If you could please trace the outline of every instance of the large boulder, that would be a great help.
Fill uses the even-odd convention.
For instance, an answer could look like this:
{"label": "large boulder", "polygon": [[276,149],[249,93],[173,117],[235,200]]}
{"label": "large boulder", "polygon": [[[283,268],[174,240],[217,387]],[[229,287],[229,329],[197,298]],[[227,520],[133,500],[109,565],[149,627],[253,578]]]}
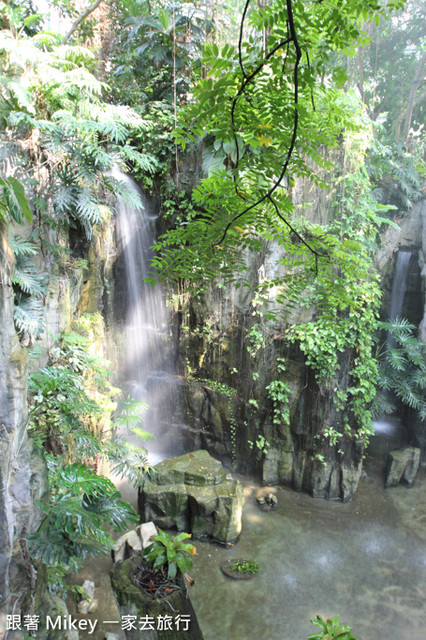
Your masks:
{"label": "large boulder", "polygon": [[160,527],[189,531],[198,537],[209,536],[220,542],[229,542],[237,539],[241,532],[242,524],[243,490],[240,482],[233,480],[231,475],[226,473],[220,462],[211,457],[207,451],[199,450],[192,453],[166,460],[156,465],[151,478],[145,481],[140,492],[140,512],[145,521],[153,520]]}
{"label": "large boulder", "polygon": [[408,446],[400,449],[389,452],[387,464],[386,477],[386,487],[397,486],[400,482],[407,484],[408,486],[412,486],[420,464],[420,449],[418,448]]}

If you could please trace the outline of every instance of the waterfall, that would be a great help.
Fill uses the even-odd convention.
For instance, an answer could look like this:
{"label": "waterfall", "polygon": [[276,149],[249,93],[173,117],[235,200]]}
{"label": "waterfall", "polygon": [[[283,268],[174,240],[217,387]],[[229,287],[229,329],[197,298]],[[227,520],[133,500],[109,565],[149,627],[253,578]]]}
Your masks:
{"label": "waterfall", "polygon": [[[401,316],[407,285],[410,260],[412,255],[410,251],[399,251],[396,258],[392,287],[389,314],[389,320],[393,320]],[[390,437],[401,436],[401,427],[399,419],[387,416],[383,416],[378,420],[373,421],[374,431],[376,435],[380,434]],[[396,343],[395,339],[389,331],[386,339],[387,347],[394,347]]]}
{"label": "waterfall", "polygon": [[391,298],[389,316],[389,321],[401,316],[402,309],[407,286],[408,275],[410,259],[411,259],[411,252],[407,251],[399,251],[397,255],[392,286]]}
{"label": "waterfall", "polygon": [[156,237],[156,217],[150,210],[150,206],[141,191],[130,177],[115,169],[113,175],[139,196],[141,206],[130,206],[119,196],[116,217],[117,246],[124,269],[124,279],[122,296],[124,322],[122,327],[124,339],[120,361],[120,375],[123,387],[134,399],[147,401],[148,409],[144,421],[144,429],[156,437],[156,441],[153,445],[130,438],[136,443],[156,452],[156,456],[172,455],[172,443],[169,438],[167,444],[162,437],[162,425],[171,421],[175,389],[170,344],[170,330],[165,303],[160,286],[152,286],[144,281],[151,271],[150,265],[153,256],[152,247]]}

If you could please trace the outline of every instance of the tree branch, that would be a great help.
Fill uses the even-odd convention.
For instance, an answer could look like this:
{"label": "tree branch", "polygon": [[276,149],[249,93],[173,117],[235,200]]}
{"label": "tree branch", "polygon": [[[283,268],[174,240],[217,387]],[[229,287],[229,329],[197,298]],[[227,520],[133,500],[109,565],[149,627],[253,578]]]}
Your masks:
{"label": "tree branch", "polygon": [[79,15],[72,25],[70,29],[67,33],[62,40],[61,44],[65,44],[69,39],[73,33],[77,30],[81,23],[100,5],[103,0],[95,0],[92,5],[91,5],[83,12]]}
{"label": "tree branch", "polygon": [[[272,197],[275,191],[279,188],[288,168],[296,142],[298,127],[299,114],[298,110],[299,94],[299,80],[298,73],[300,61],[302,57],[302,51],[299,44],[293,16],[292,0],[286,0],[288,20],[289,37],[273,48],[251,75],[247,77],[243,71],[245,78],[233,102],[231,113],[235,140],[236,138],[234,120],[233,118],[235,106],[238,99],[247,85],[263,67],[276,51],[283,46],[292,42],[295,49],[296,57],[293,72],[293,77],[294,89],[293,93],[294,99],[294,111],[293,130],[291,139],[282,168],[280,175],[271,188],[260,198],[254,203],[245,208],[240,212],[232,217],[226,226],[220,239],[213,244],[220,245],[225,238],[230,228],[236,220],[240,218],[251,210],[267,200],[273,205],[278,216],[296,235],[299,239],[311,252],[315,256],[316,266],[317,268],[317,258],[321,256],[317,251],[306,242],[303,238],[282,215],[279,210],[278,205]],[[236,139],[237,158],[238,160],[238,145]]]}

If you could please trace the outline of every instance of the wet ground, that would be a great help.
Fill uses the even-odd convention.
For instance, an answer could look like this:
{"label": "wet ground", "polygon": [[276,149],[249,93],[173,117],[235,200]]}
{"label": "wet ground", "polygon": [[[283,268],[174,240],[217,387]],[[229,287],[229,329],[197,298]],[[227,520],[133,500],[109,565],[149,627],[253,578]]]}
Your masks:
{"label": "wet ground", "polygon": [[[400,487],[385,489],[383,485],[383,465],[377,456],[383,445],[391,449],[395,442],[391,437],[374,438],[366,464],[367,476],[361,480],[357,493],[352,502],[345,504],[314,499],[286,488],[272,488],[278,499],[278,509],[263,512],[255,500],[259,487],[244,478],[246,500],[243,517],[243,532],[236,546],[226,548],[199,541],[195,542],[198,552],[191,575],[196,581],[189,594],[206,640],[304,640],[314,629],[309,620],[319,614],[325,617],[339,615],[341,621],[349,624],[358,640],[426,640],[426,474],[420,473],[413,488]],[[99,619],[97,635],[87,636],[101,640],[107,630],[118,632],[117,626],[104,624],[115,612],[108,578],[109,560],[95,560],[86,566],[79,579],[91,577],[96,581],[100,609],[90,617]],[[261,573],[246,581],[234,581],[220,571],[220,563],[231,557],[241,557],[257,561],[262,567]]]}
{"label": "wet ground", "polygon": [[[247,486],[242,537],[234,548],[227,550],[198,542],[197,547],[199,555],[192,575],[197,580],[191,591],[191,598],[206,640],[304,640],[314,629],[308,621],[319,613],[325,617],[340,616],[340,620],[351,625],[357,640],[426,640],[426,479],[419,480],[411,490],[401,487],[385,490],[371,477],[362,481],[355,499],[347,504],[320,501],[285,489],[277,491],[279,507],[275,511],[261,512],[255,501],[255,487]],[[222,560],[230,555],[251,559],[260,563],[263,572],[247,582],[232,581],[221,573],[219,566]]]}

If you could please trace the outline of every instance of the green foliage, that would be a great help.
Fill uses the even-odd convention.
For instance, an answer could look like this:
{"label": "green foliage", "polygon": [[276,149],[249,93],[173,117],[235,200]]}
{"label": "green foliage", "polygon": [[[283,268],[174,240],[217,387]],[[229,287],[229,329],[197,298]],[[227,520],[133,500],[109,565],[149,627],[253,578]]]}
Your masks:
{"label": "green foliage", "polygon": [[[79,333],[64,333],[51,349],[48,365],[29,374],[30,420],[29,431],[34,443],[43,451],[49,470],[50,493],[48,500],[40,505],[46,516],[37,532],[29,537],[29,546],[32,557],[47,565],[52,590],[65,590],[64,572],[77,569],[82,558],[107,552],[111,546],[110,530],[117,531],[138,520],[131,506],[120,500],[120,495],[109,479],[95,474],[91,467],[95,469],[102,460],[108,460],[113,472],[126,477],[139,487],[148,469],[145,449],[121,440],[114,431],[127,429],[142,437],[149,437],[139,426],[147,404],[126,398],[119,411],[115,399],[120,392],[110,384],[110,363],[89,355],[90,339]],[[80,321],[80,329],[89,335],[96,329],[97,317],[84,315]]]}
{"label": "green foliage", "polygon": [[378,386],[380,391],[375,399],[373,407],[374,416],[378,418],[382,413],[391,414],[396,410],[395,398],[403,404],[416,411],[421,420],[426,420],[426,400],[425,396],[426,382],[426,345],[415,336],[416,327],[403,318],[398,318],[387,322],[379,322],[379,328],[387,333],[386,342],[378,349]]}
{"label": "green foliage", "polygon": [[241,574],[254,574],[258,573],[261,569],[260,564],[254,561],[242,560],[236,560],[231,566],[231,571]]}
{"label": "green foliage", "polygon": [[43,323],[44,317],[44,297],[47,291],[47,274],[41,273],[30,257],[38,254],[38,250],[35,244],[30,240],[26,240],[17,236],[13,236],[9,240],[15,259],[14,269],[12,278],[15,299],[14,316],[15,325],[22,338],[27,338],[30,342],[41,334],[44,329]]}
{"label": "green foliage", "polygon": [[[309,300],[317,309],[313,321],[289,329],[288,337],[291,342],[297,342],[305,356],[307,365],[314,369],[317,383],[333,389],[337,409],[344,412],[340,424],[329,425],[323,435],[334,446],[342,435],[342,421],[344,430],[355,438],[367,441],[372,432],[371,412],[370,407],[376,393],[377,368],[374,350],[374,338],[381,295],[378,282],[378,277],[373,268],[373,254],[381,225],[393,223],[377,213],[392,207],[380,207],[373,197],[371,184],[362,163],[370,138],[367,130],[364,140],[358,135],[353,142],[349,138],[345,149],[347,172],[335,180],[336,191],[334,220],[326,227],[304,224],[314,245],[319,239],[329,259],[322,261],[316,277],[304,282],[309,285]],[[338,372],[345,358],[349,363],[349,380],[344,391],[339,387]]]}
{"label": "green foliage", "polygon": [[191,544],[183,542],[192,535],[184,532],[172,537],[158,528],[159,534],[151,537],[153,542],[144,550],[144,554],[147,561],[152,564],[153,569],[158,569],[164,566],[168,572],[168,579],[173,580],[176,576],[178,568],[183,573],[192,568],[192,560],[191,556],[197,555],[195,547]]}
{"label": "green foliage", "polygon": [[[138,151],[133,144],[133,137],[150,126],[128,106],[107,104],[101,96],[108,87],[93,74],[96,62],[92,53],[83,47],[63,45],[56,36],[41,32],[30,38],[21,35],[14,38],[8,30],[0,34],[1,72],[0,114],[6,139],[16,132],[30,134],[32,150],[43,156],[51,174],[49,199],[52,206],[45,210],[45,198],[36,193],[35,202],[44,221],[54,227],[58,222],[67,225],[80,225],[89,239],[94,226],[102,223],[109,212],[106,193],[118,194],[128,199],[134,197],[125,185],[106,173],[116,164],[124,168],[128,164],[150,173],[156,169],[156,159],[149,154]],[[18,183],[13,183],[15,200],[9,198],[12,214],[18,218],[23,202]],[[9,183],[2,188],[9,196],[11,191]],[[28,219],[31,213],[26,208],[23,213]]]}
{"label": "green foliage", "polygon": [[57,565],[68,568],[78,559],[84,559],[88,553],[94,556],[107,553],[114,543],[106,529],[119,531],[138,521],[138,516],[130,505],[120,500],[120,494],[109,479],[97,475],[83,464],[62,465],[53,458],[49,458],[50,497],[48,502],[39,503],[45,517],[36,533],[32,534],[28,538],[28,545],[31,557],[51,567]]}
{"label": "green foliage", "polygon": [[[318,167],[328,167],[328,159],[318,150],[335,146],[343,129],[360,130],[360,108],[339,87],[338,79],[325,77],[328,58],[332,50],[341,49],[348,53],[355,52],[355,44],[367,40],[361,26],[364,21],[384,13],[384,9],[374,2],[345,3],[336,8],[333,4],[296,2],[278,3],[259,9],[248,4],[249,10],[238,48],[227,44],[220,48],[214,43],[206,45],[203,63],[209,72],[196,86],[193,100],[176,132],[176,140],[184,146],[188,140],[204,139],[209,155],[209,177],[203,179],[193,194],[193,202],[199,210],[199,215],[169,231],[155,247],[159,253],[155,261],[155,269],[166,277],[177,280],[183,278],[199,290],[219,276],[230,282],[241,280],[246,268],[244,249],[260,253],[264,242],[274,240],[285,246],[291,233],[312,252],[321,269],[322,250],[306,240],[303,231],[296,224],[290,193],[294,177],[308,177],[318,184],[322,183]],[[265,32],[267,36],[266,48],[260,46]],[[392,7],[402,6],[403,2],[395,2]]]}
{"label": "green foliage", "polygon": [[422,198],[422,180],[426,173],[424,158],[424,145],[420,139],[414,147],[409,150],[399,141],[389,140],[382,128],[377,125],[378,130],[368,158],[367,168],[375,186],[374,191],[375,196],[378,200],[391,202],[403,213],[410,211],[414,203]]}
{"label": "green foliage", "polygon": [[204,378],[198,378],[189,373],[187,377],[189,380],[193,380],[208,387],[217,393],[222,394],[227,396],[229,404],[229,414],[230,418],[229,423],[229,428],[231,440],[232,458],[233,463],[235,466],[237,459],[237,431],[238,427],[234,413],[233,399],[237,393],[236,389],[222,382],[215,380]]}
{"label": "green foliage", "polygon": [[259,434],[255,442],[249,440],[248,443],[250,449],[253,449],[255,444],[260,453],[266,455],[269,449],[270,444],[265,438],[265,437]]}
{"label": "green foliage", "polygon": [[309,635],[307,640],[356,640],[356,639],[351,632],[351,629],[348,625],[340,624],[338,616],[325,620],[319,614],[316,618],[311,620],[312,624],[320,629],[321,631]]}
{"label": "green foliage", "polygon": [[[146,440],[153,437],[139,427],[147,404],[127,397],[118,411],[115,400],[121,392],[110,384],[110,366],[107,361],[91,356],[89,352],[90,340],[79,333],[65,333],[51,350],[50,360],[47,366],[30,373],[29,379],[30,401],[30,432],[35,442],[47,452],[63,456],[67,462],[83,460],[89,463],[106,459],[111,461],[113,471],[128,478],[136,485],[140,484],[147,469],[146,451],[142,448],[122,440],[117,432],[127,430]],[[91,321],[83,317],[82,324]]]}
{"label": "green foliage", "polygon": [[32,220],[32,212],[28,203],[23,186],[18,180],[13,177],[7,178],[0,178],[0,222],[6,222],[10,218],[19,224],[23,224],[25,220],[31,224]]}
{"label": "green foliage", "polygon": [[120,9],[116,17],[118,25],[115,50],[125,52],[114,56],[113,75],[113,87],[118,98],[135,107],[146,102],[165,102],[171,104],[176,100],[181,101],[186,94],[191,73],[191,67],[199,56],[200,48],[206,32],[211,30],[212,26],[204,11],[188,3],[177,5],[165,5],[151,10],[148,5],[131,6],[127,2]]}
{"label": "green foliage", "polygon": [[[278,426],[281,425],[288,426],[290,423],[289,400],[290,396],[290,386],[282,380],[272,380],[266,388],[268,392],[268,398],[273,402],[273,424]],[[286,369],[285,364],[285,360],[282,358],[277,358],[277,370],[284,374]]]}
{"label": "green foliage", "polygon": [[235,388],[230,386],[225,383],[210,379],[204,378],[195,378],[189,375],[189,379],[193,379],[202,384],[204,384],[216,392],[227,396],[231,399],[232,397],[236,395],[237,391]]}
{"label": "green foliage", "polygon": [[259,350],[264,346],[264,338],[263,333],[257,321],[247,333],[247,339],[249,344],[246,347],[249,354],[254,357]]}

